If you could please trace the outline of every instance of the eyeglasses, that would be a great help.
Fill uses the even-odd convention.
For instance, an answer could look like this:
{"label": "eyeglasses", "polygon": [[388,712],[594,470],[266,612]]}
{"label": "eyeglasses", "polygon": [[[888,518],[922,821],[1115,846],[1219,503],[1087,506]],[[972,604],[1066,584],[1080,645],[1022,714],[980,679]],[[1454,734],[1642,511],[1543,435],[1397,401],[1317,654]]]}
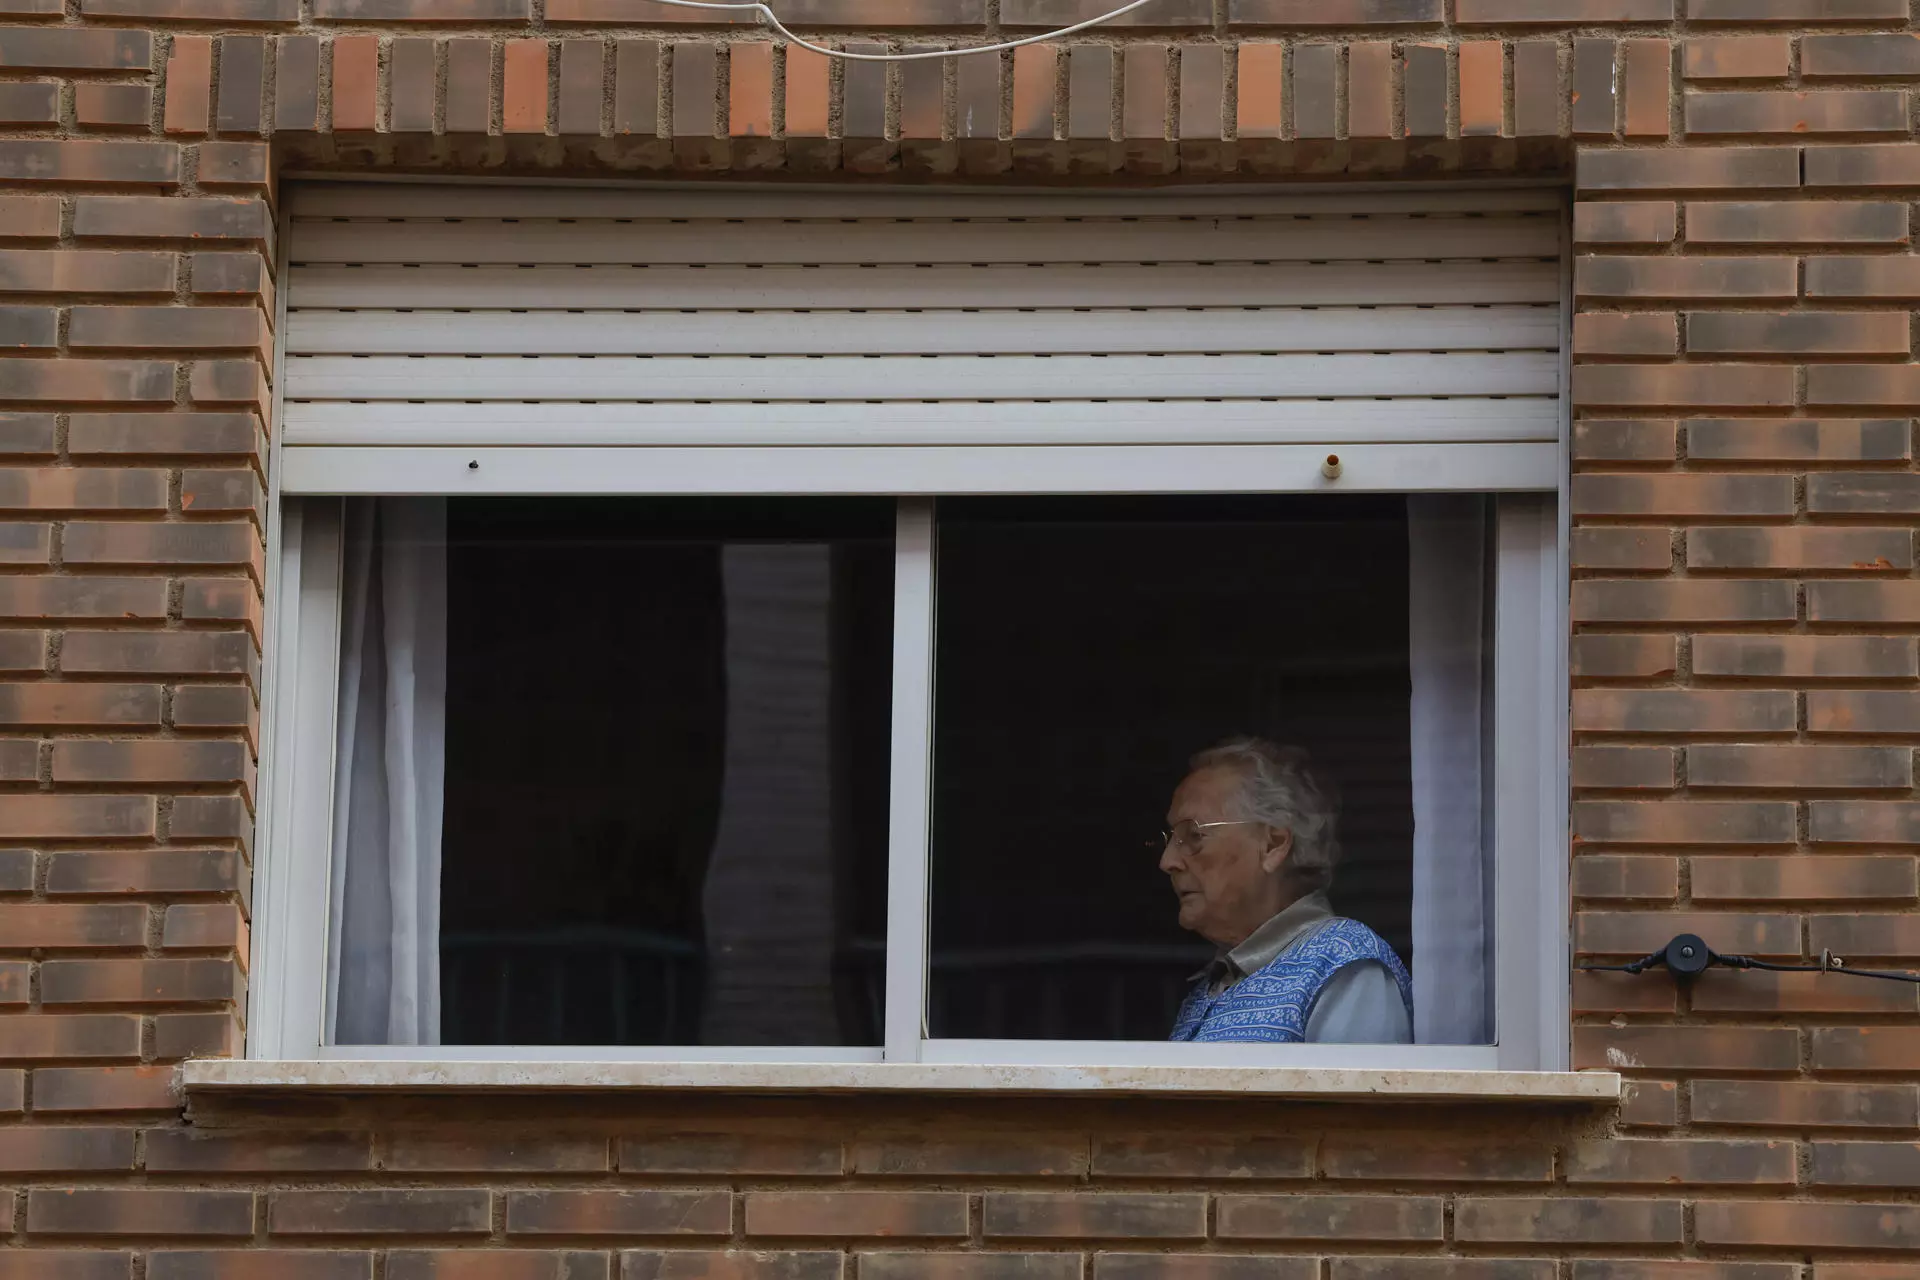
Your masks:
{"label": "eyeglasses", "polygon": [[1164,852],[1167,848],[1176,846],[1198,852],[1208,831],[1215,828],[1242,825],[1260,825],[1256,820],[1226,820],[1202,823],[1189,819],[1176,823],[1170,831],[1162,831],[1157,840],[1151,839],[1144,842],[1144,846],[1151,852]]}

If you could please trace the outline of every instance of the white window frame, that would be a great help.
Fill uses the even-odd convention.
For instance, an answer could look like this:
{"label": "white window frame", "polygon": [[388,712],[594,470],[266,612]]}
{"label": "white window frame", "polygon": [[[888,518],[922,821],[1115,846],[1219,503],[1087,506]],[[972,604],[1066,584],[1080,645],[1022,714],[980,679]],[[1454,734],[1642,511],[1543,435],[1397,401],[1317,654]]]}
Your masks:
{"label": "white window frame", "polygon": [[[1076,1067],[1254,1067],[1533,1071],[1567,1070],[1570,1017],[1567,928],[1565,370],[1561,442],[1340,444],[1339,477],[1323,475],[1323,444],[1009,446],[590,447],[274,446],[267,675],[248,1057],[268,1060],[637,1062],[888,1063]],[[1496,494],[1493,751],[1495,1045],[1272,1045],[930,1039],[925,1033],[928,859],[935,588],[932,497],[941,494],[1151,493],[1459,492]],[[323,1032],[341,561],[340,522],[303,497],[406,495],[887,495],[897,498],[889,875],[883,1043],[878,1047],[328,1046]]]}

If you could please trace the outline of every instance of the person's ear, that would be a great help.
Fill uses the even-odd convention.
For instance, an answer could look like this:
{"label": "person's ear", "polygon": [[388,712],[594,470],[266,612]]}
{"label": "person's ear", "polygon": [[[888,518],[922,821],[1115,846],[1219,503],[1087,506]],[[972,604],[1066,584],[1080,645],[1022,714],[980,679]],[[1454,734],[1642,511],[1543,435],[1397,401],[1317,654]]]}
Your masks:
{"label": "person's ear", "polygon": [[1287,829],[1270,827],[1268,843],[1261,856],[1262,870],[1270,874],[1276,872],[1285,864],[1292,850],[1293,838],[1291,831]]}

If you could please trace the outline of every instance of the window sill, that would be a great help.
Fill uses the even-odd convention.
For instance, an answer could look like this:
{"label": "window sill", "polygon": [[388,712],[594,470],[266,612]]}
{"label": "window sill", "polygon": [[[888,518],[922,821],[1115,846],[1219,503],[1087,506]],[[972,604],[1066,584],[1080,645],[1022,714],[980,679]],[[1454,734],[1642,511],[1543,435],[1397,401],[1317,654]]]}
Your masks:
{"label": "window sill", "polygon": [[1074,1096],[1259,1097],[1276,1099],[1497,1102],[1547,1104],[1609,1104],[1619,1100],[1623,1078],[1612,1071],[1549,1072],[1291,1067],[1157,1067],[863,1063],[424,1061],[207,1060],[187,1061],[180,1067],[182,1087],[193,1093],[553,1093],[632,1090],[775,1094],[943,1093]]}

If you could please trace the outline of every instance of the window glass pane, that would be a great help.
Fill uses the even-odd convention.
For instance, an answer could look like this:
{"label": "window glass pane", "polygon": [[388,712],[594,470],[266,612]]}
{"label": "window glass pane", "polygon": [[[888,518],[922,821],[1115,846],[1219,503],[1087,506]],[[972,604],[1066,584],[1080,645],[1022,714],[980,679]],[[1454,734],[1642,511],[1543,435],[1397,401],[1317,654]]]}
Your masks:
{"label": "window glass pane", "polygon": [[[1480,498],[1282,497],[957,499],[939,504],[928,1026],[933,1037],[1164,1040],[1187,1018],[1182,1039],[1486,1042],[1490,1037],[1486,912],[1490,831],[1485,814],[1486,509]],[[1223,743],[1235,745],[1192,770],[1191,758]]]}
{"label": "window glass pane", "polygon": [[884,927],[894,510],[890,501],[374,499],[347,502],[330,1019],[336,1044],[877,1045]]}

